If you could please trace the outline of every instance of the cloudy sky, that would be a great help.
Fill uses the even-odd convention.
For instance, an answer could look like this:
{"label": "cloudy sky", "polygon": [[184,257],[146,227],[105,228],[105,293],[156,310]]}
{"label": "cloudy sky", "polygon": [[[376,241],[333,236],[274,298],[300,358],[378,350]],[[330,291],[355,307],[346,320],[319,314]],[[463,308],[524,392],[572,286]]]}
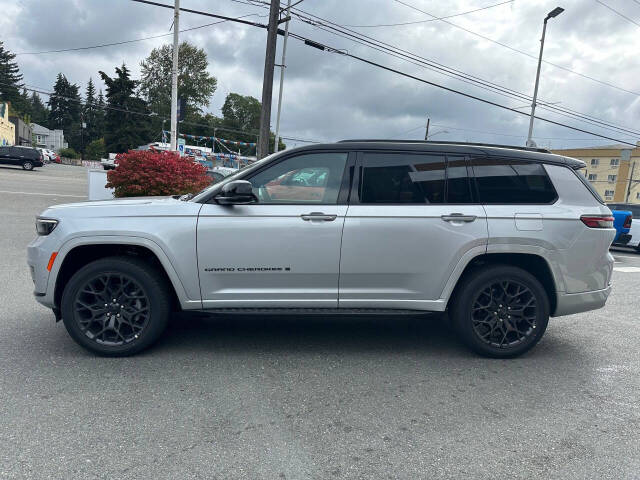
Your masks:
{"label": "cloudy sky", "polygon": [[[557,5],[567,10],[549,23],[538,99],[609,123],[640,132],[640,0],[501,0],[303,0],[297,10],[337,24],[448,67],[530,96],[533,89],[543,17]],[[474,101],[338,54],[322,52],[291,38],[288,46],[281,132],[286,136],[317,141],[333,141],[345,138],[424,138],[426,118],[431,118],[432,139],[524,144],[528,127],[528,117]],[[0,40],[15,54],[27,85],[50,92],[58,71],[83,88],[90,77],[100,86],[98,71],[113,72],[114,66],[126,63],[138,78],[140,61],[155,47],[171,41],[171,36],[106,47],[55,53],[31,54],[42,51],[86,47],[168,34],[172,23],[173,11],[126,0],[0,0]],[[217,115],[229,91],[261,98],[266,30],[227,22],[182,33],[181,38],[202,47],[208,54],[210,71],[218,80],[218,87],[207,109]],[[528,112],[527,101],[506,97],[357,43],[294,18],[289,26],[292,32],[426,80]],[[247,0],[181,0],[182,7],[235,17],[250,15],[247,19],[266,24],[268,10]],[[590,135],[537,121],[533,132],[538,145],[557,148],[614,143]],[[538,115],[635,144],[640,135],[618,132],[540,109]],[[180,30],[207,24],[216,19],[185,13],[181,17]],[[275,75],[273,126],[279,72]],[[280,37],[276,64],[280,63]],[[437,20],[474,10],[479,11]]]}

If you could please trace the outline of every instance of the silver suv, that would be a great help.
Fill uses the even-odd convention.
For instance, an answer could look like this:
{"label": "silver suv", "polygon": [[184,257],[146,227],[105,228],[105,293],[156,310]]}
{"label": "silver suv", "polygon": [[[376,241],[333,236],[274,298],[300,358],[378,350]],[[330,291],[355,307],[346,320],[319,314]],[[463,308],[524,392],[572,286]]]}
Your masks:
{"label": "silver suv", "polygon": [[476,352],[493,357],[514,357],[532,348],[544,334],[550,316],[560,316],[603,307],[609,294],[613,259],[607,251],[615,235],[611,213],[579,171],[584,162],[533,149],[472,144],[356,140],[299,148],[271,155],[191,198],[136,198],[53,206],[36,219],[38,237],[28,246],[28,261],[35,285],[35,298],[62,319],[70,335],[82,346],[103,355],[131,355],[151,345],[162,334],[172,311],[275,313],[283,311],[341,313],[447,312],[461,339]]}

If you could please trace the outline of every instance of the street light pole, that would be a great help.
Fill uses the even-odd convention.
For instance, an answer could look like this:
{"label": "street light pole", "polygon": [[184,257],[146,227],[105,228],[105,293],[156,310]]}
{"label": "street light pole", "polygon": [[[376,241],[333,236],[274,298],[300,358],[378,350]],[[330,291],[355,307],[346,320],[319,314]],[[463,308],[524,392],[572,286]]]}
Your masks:
{"label": "street light pole", "polygon": [[555,9],[548,13],[544,20],[542,36],[540,42],[541,42],[536,77],[533,98],[531,108],[531,113],[527,141],[526,146],[532,147],[536,144],[532,141],[533,125],[534,121],[537,97],[543,52],[547,23],[549,19],[557,16],[565,10],[560,7],[556,7]]}
{"label": "street light pole", "polygon": [[173,39],[173,53],[172,76],[171,105],[171,119],[170,128],[171,128],[170,151],[177,151],[177,124],[178,82],[178,61],[179,39],[179,26],[180,0],[175,0],[174,9],[174,17],[173,28],[174,32]]}
{"label": "street light pole", "polygon": [[[287,19],[285,27],[285,31],[283,43],[282,56],[280,68],[280,75],[279,94],[277,111],[275,135],[275,143],[274,152],[278,153],[279,145],[279,133],[281,112],[283,89],[283,83],[286,64],[285,66],[286,51],[288,36],[289,22]],[[291,0],[288,0],[287,8],[285,18],[290,17]]]}

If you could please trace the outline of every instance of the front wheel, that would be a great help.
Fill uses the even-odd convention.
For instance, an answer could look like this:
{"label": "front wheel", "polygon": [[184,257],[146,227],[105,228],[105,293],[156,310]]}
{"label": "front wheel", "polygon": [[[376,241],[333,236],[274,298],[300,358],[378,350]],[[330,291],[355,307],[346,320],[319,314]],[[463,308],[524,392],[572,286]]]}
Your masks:
{"label": "front wheel", "polygon": [[111,257],[91,262],[74,274],[64,289],[61,303],[62,317],[67,331],[78,344],[95,353],[106,356],[125,356],[137,353],[148,347],[158,339],[166,327],[170,313],[169,294],[168,287],[157,270],[143,261],[125,257]]}
{"label": "front wheel", "polygon": [[545,289],[533,275],[517,267],[498,265],[475,271],[466,277],[458,288],[451,307],[452,321],[463,342],[473,350],[482,355],[497,358],[515,357],[524,353],[536,345],[545,332],[549,317],[549,301]]}

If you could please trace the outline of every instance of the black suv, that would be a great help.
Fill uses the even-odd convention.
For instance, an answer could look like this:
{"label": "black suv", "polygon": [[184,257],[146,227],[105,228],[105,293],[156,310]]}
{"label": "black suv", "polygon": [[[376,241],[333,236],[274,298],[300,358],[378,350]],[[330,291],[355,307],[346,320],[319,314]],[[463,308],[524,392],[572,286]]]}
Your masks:
{"label": "black suv", "polygon": [[0,146],[0,164],[4,164],[22,166],[23,169],[28,171],[33,170],[34,167],[43,167],[43,158],[40,152],[34,148],[23,146]]}

